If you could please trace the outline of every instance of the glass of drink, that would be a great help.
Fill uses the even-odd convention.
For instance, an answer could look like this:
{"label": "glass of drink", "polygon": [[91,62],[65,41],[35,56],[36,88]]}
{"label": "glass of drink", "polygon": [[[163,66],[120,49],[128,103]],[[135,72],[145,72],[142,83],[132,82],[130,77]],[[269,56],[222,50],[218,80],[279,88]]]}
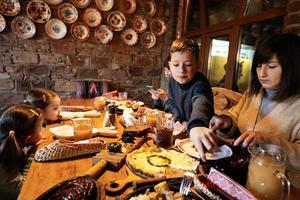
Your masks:
{"label": "glass of drink", "polygon": [[154,139],[157,146],[158,147],[167,149],[172,147],[173,143],[173,131],[174,123],[175,119],[173,115],[169,113],[158,113],[156,116],[156,127],[155,131],[156,133],[155,139]]}
{"label": "glass of drink", "polygon": [[92,138],[92,135],[93,123],[91,118],[74,118],[76,119],[72,119],[74,135],[75,140],[83,140]]}
{"label": "glass of drink", "polygon": [[280,199],[285,199],[286,195],[289,196],[290,186],[289,181],[284,174],[287,166],[287,156],[281,147],[271,144],[260,144],[255,146],[249,147],[249,151],[251,154],[251,158],[249,163],[248,172],[248,176],[247,180],[246,187],[257,199],[271,200]]}
{"label": "glass of drink", "polygon": [[118,98],[121,100],[127,100],[128,94],[127,92],[118,92]]}
{"label": "glass of drink", "polygon": [[106,101],[107,100],[106,97],[99,96],[101,97],[95,97],[94,101],[94,105],[96,109],[97,110],[101,112],[103,112],[105,107]]}
{"label": "glass of drink", "polygon": [[153,128],[156,127],[156,118],[157,112],[153,111],[148,111],[146,114],[146,122],[149,126]]}

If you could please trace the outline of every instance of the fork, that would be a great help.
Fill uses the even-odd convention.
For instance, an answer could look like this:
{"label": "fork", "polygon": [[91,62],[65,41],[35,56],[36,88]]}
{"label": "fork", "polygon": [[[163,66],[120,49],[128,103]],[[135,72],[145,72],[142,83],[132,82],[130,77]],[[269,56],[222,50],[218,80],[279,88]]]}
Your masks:
{"label": "fork", "polygon": [[186,172],[184,175],[182,180],[181,183],[179,192],[184,195],[186,196],[191,192],[200,199],[203,200],[205,200],[205,198],[204,198],[198,194],[195,190],[191,189],[191,185],[194,179],[194,174],[190,172]]}

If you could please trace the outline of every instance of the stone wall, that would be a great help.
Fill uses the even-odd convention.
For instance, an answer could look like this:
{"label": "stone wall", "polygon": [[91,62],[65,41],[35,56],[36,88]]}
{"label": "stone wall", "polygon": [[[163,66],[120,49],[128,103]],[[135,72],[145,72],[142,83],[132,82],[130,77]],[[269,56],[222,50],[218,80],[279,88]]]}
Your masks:
{"label": "stone wall", "polygon": [[[152,85],[159,87],[162,68],[162,62],[167,55],[168,49],[172,41],[175,37],[174,20],[174,1],[170,0],[160,1],[156,0],[157,7],[157,11],[155,16],[147,18],[148,25],[147,32],[149,29],[150,20],[156,17],[161,17],[168,21],[167,31],[164,35],[157,37],[157,43],[153,48],[149,49],[143,48],[139,40],[136,45],[131,47],[127,46],[121,41],[119,32],[114,32],[114,36],[113,41],[106,45],[97,43],[93,37],[95,29],[91,29],[91,36],[89,40],[85,42],[81,42],[74,40],[69,32],[71,26],[67,24],[68,32],[65,38],[58,40],[52,39],[46,35],[44,28],[44,24],[35,24],[37,28],[37,34],[32,38],[27,40],[19,39],[11,31],[10,24],[14,17],[5,17],[7,25],[4,31],[0,33],[0,103],[1,107],[8,103],[18,102],[23,99],[25,93],[33,87],[45,87],[53,90],[60,94],[62,98],[74,98],[76,94],[76,82],[82,80],[90,80],[109,81],[111,89],[116,89],[122,91],[128,91],[129,96],[149,102],[151,100],[150,96],[147,92],[145,85]],[[26,15],[26,6],[29,1],[19,1],[23,3],[21,11],[18,15]],[[52,18],[57,18],[56,10],[55,6],[50,6],[52,11]],[[125,14],[128,23],[134,15],[129,15]],[[113,10],[118,10],[117,5],[114,5]],[[78,9],[80,17],[83,9]],[[106,24],[106,18],[102,23]]]}

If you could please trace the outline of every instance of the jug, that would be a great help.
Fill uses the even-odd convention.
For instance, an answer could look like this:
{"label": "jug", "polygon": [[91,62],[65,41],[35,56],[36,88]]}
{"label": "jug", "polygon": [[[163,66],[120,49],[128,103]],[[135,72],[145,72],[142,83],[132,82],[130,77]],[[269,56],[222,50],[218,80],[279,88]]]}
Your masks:
{"label": "jug", "polygon": [[248,175],[247,179],[246,188],[258,199],[268,200],[289,199],[290,187],[290,183],[285,175],[285,171],[287,166],[287,155],[285,151],[279,146],[272,144],[257,144],[257,145],[249,147],[249,151],[251,155],[248,170]]}

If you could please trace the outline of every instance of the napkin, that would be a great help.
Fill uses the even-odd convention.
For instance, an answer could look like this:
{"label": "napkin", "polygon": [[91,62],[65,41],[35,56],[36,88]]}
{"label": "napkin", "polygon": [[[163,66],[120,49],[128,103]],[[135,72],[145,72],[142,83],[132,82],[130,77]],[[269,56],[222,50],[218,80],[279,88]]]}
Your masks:
{"label": "napkin", "polygon": [[123,118],[125,126],[127,127],[135,125],[138,121],[132,114],[134,112],[133,109],[129,108],[125,108],[123,111]]}
{"label": "napkin", "polygon": [[89,110],[91,111],[79,112],[72,112],[64,111],[60,112],[60,117],[61,115],[62,120],[66,120],[75,118],[88,117],[100,117],[101,113],[95,110]]}

